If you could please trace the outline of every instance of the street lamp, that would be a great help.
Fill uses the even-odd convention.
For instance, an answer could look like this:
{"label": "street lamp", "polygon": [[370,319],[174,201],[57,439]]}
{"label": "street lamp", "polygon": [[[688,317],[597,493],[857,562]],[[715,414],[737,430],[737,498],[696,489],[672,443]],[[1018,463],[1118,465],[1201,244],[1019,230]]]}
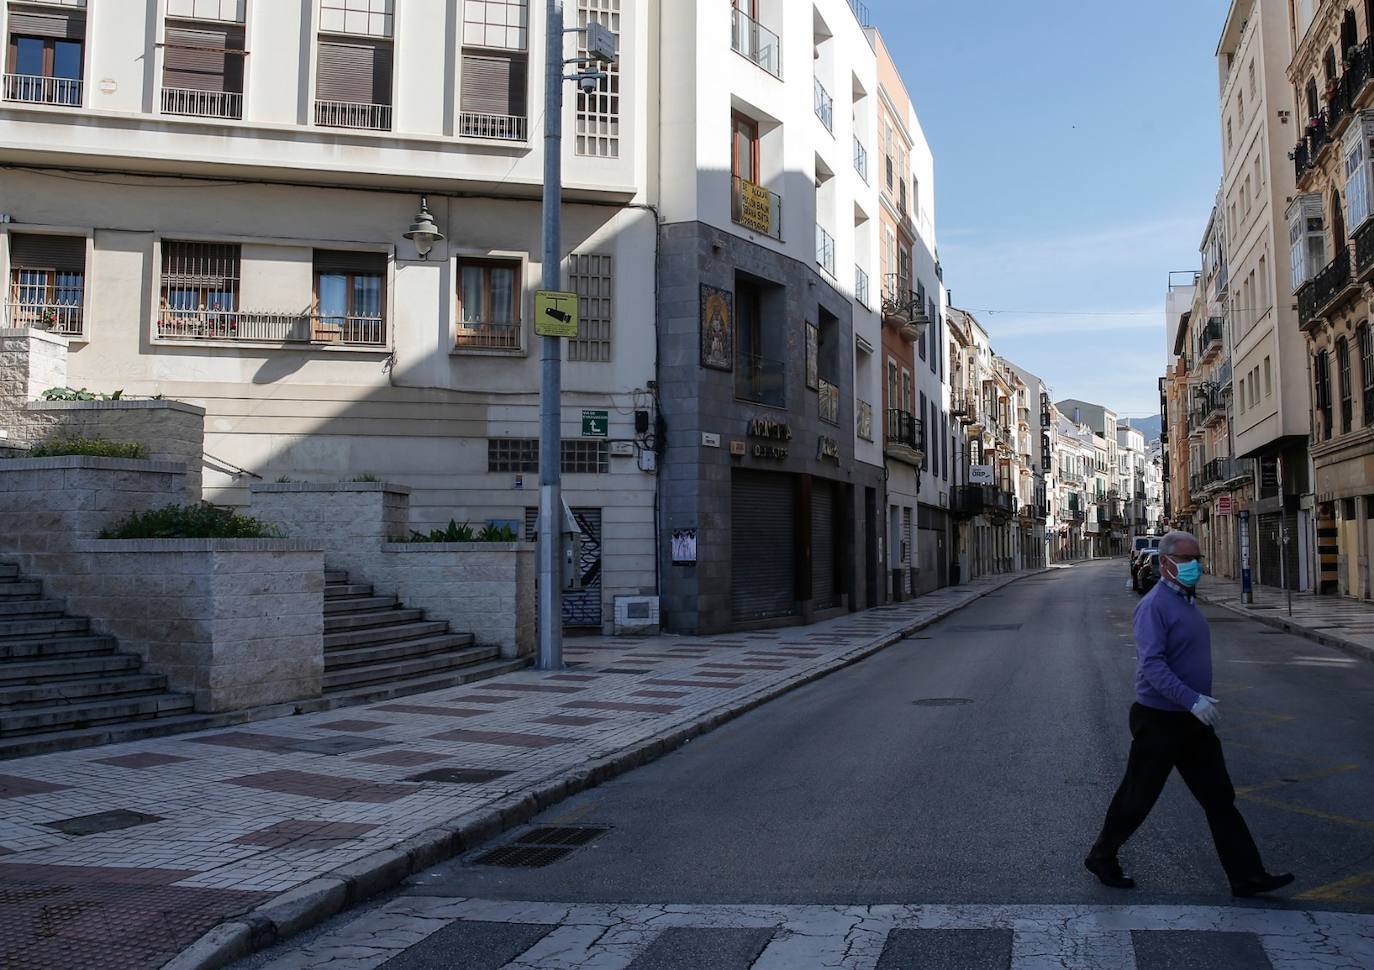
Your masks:
{"label": "street lamp", "polygon": [[409,228],[403,236],[414,243],[417,252],[422,260],[426,260],[435,243],[441,241],[445,238],[435,222],[427,206],[427,197],[422,196],[420,208]]}

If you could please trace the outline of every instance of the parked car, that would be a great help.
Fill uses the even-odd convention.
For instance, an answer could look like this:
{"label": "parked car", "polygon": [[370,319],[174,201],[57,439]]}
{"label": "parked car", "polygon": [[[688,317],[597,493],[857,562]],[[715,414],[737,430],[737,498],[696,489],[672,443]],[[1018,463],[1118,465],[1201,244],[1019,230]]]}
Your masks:
{"label": "parked car", "polygon": [[1142,595],[1148,593],[1157,583],[1161,576],[1161,570],[1158,550],[1149,550],[1142,554],[1142,559],[1136,575],[1136,589]]}
{"label": "parked car", "polygon": [[1129,564],[1131,580],[1131,588],[1138,592],[1143,592],[1140,588],[1138,581],[1138,571],[1149,555],[1158,550],[1160,536],[1137,536],[1133,541],[1133,549],[1129,559]]}

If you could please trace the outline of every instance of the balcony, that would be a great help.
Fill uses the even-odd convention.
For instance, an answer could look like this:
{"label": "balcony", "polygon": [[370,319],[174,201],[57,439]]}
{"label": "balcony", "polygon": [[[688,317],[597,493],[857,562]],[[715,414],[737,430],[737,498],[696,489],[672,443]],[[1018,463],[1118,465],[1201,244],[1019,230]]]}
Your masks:
{"label": "balcony", "polygon": [[1058,479],[1061,484],[1077,486],[1082,487],[1086,485],[1086,480],[1084,476],[1077,473],[1064,471],[1058,475]]}
{"label": "balcony", "polygon": [[923,422],[921,418],[899,409],[888,409],[887,414],[884,454],[919,468],[924,462],[925,447]]}
{"label": "balcony", "polygon": [[388,104],[315,100],[314,122],[317,126],[382,131],[391,131],[392,106]]}
{"label": "balcony", "polygon": [[863,268],[857,265],[855,267],[855,300],[862,306],[866,308],[870,308],[869,276]]}
{"label": "balcony", "polygon": [[994,485],[979,484],[954,486],[951,498],[951,510],[956,518],[972,518],[979,515],[987,515],[1003,520],[1011,517],[1017,508],[1015,496],[1007,490]]}
{"label": "balcony", "polygon": [[1197,340],[1199,362],[1204,365],[1210,363],[1224,348],[1224,330],[1222,317],[1210,317],[1200,330]]}
{"label": "balcony", "polygon": [[918,293],[910,289],[910,281],[898,274],[888,274],[884,279],[882,310],[884,324],[898,329],[903,337],[913,342],[922,338],[929,322],[923,301]]}
{"label": "balcony", "polygon": [[742,400],[779,408],[785,406],[785,370],[783,362],[751,354],[740,354],[736,363],[736,398]]}
{"label": "balcony", "polygon": [[57,106],[82,106],[83,82],[79,79],[20,74],[4,74],[3,79],[3,100]]}
{"label": "balcony", "polygon": [[750,17],[743,11],[736,7],[733,11],[732,40],[732,49],[775,77],[781,79],[781,50],[779,37]]}
{"label": "balcony", "polygon": [[855,169],[865,184],[868,184],[869,177],[868,158],[868,153],[865,147],[856,136],[853,139],[853,161]]}
{"label": "balcony", "polygon": [[5,303],[5,326],[10,328],[43,330],[69,337],[80,337],[83,333],[83,307],[77,303],[37,303],[20,301]]}
{"label": "balcony", "polygon": [[813,101],[815,114],[829,132],[833,134],[834,126],[834,108],[833,99],[822,83],[819,78],[813,78],[814,86],[814,96]]}
{"label": "balcony", "polygon": [[501,115],[469,112],[461,112],[459,116],[458,134],[462,137],[478,139],[523,142],[528,141],[528,119],[524,116]]}
{"label": "balcony", "polygon": [[162,114],[238,120],[242,117],[243,98],[242,93],[206,91],[192,89],[163,87],[161,91],[161,110]]}
{"label": "balcony", "polygon": [[380,316],[326,316],[313,314],[240,311],[180,310],[163,307],[157,318],[157,338],[171,340],[204,340],[299,344],[382,346],[385,342],[385,320]]}
{"label": "balcony", "polygon": [[1231,482],[1248,478],[1251,473],[1251,462],[1242,462],[1232,457],[1222,457],[1213,459],[1205,464],[1200,471],[1190,476],[1190,490],[1195,493],[1222,489]]}
{"label": "balcony", "polygon": [[1295,178],[1300,181],[1311,166],[1312,161],[1309,155],[1307,140],[1305,138],[1297,143],[1289,153],[1294,165]]}
{"label": "balcony", "polygon": [[1202,400],[1203,408],[1203,427],[1213,427],[1223,425],[1227,417],[1227,407],[1225,395],[1218,389],[1206,393]]}
{"label": "balcony", "polygon": [[[1335,309],[1346,297],[1354,295],[1358,290],[1352,279],[1352,262],[1349,250],[1343,247],[1338,252],[1334,259],[1318,272],[1299,295],[1299,307],[1300,325],[1305,326]],[[1304,295],[1311,311],[1310,316],[1304,316]]]}
{"label": "balcony", "polygon": [[832,235],[819,224],[816,224],[816,263],[832,280],[836,278],[835,255],[835,243]]}
{"label": "balcony", "polygon": [[780,196],[764,187],[736,176],[732,180],[731,217],[736,224],[774,239],[781,240],[781,227],[782,208]]}
{"label": "balcony", "polygon": [[518,352],[522,350],[523,327],[520,321],[472,321],[460,320],[456,327],[454,345],[455,352],[480,351]]}
{"label": "balcony", "polygon": [[1362,283],[1374,278],[1374,219],[1369,219],[1356,229],[1352,237],[1355,247],[1355,270],[1356,276]]}
{"label": "balcony", "polygon": [[838,386],[820,377],[818,381],[818,401],[819,417],[821,421],[837,426],[840,422],[840,390]]}

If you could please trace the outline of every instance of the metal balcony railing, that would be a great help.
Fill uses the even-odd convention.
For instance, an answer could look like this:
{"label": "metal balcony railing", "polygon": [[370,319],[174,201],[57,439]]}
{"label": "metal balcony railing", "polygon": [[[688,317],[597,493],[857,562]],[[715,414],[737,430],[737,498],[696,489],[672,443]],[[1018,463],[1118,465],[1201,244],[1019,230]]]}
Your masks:
{"label": "metal balcony railing", "polygon": [[528,138],[528,119],[524,116],[503,115],[467,112],[461,112],[459,116],[459,136],[480,139],[526,142]]}
{"label": "metal balcony railing", "polygon": [[924,302],[918,292],[910,289],[910,280],[898,274],[888,274],[884,277],[882,311],[884,323],[899,328],[905,337],[913,341],[921,338],[929,321]]}
{"label": "metal balcony railing", "polygon": [[901,409],[888,409],[885,439],[888,445],[905,448],[917,453],[924,453],[925,447],[923,420]]}
{"label": "metal balcony railing", "polygon": [[830,233],[817,223],[816,228],[816,264],[827,273],[831,278],[835,278],[835,242]]}
{"label": "metal balcony railing", "polygon": [[81,336],[83,332],[83,307],[77,303],[37,303],[20,300],[5,303],[5,327],[19,329],[40,329],[66,336]]}
{"label": "metal balcony railing", "polygon": [[833,133],[834,125],[834,108],[833,99],[819,78],[813,78],[814,84],[814,109],[815,113],[827,130]]}
{"label": "metal balcony railing", "polygon": [[1321,316],[1351,283],[1352,263],[1350,253],[1341,239],[1341,247],[1332,261],[1314,276],[1311,282],[1312,298],[1316,311],[1314,316]]}
{"label": "metal balcony railing", "polygon": [[1017,507],[1015,494],[1006,489],[995,485],[976,484],[955,486],[951,499],[952,510],[957,517],[968,518],[983,514],[1008,517],[1015,513]]}
{"label": "metal balcony railing", "polygon": [[82,105],[83,82],[79,79],[20,74],[4,74],[3,79],[3,100],[49,105],[78,106]]}
{"label": "metal balcony railing", "polygon": [[1366,279],[1374,269],[1374,219],[1368,219],[1352,234],[1355,250],[1355,271],[1358,277],[1362,280]]}
{"label": "metal balcony railing", "polygon": [[387,131],[391,129],[392,106],[388,104],[376,104],[368,103],[315,100],[315,125],[323,127],[336,127],[368,130]]}
{"label": "metal balcony railing", "polygon": [[163,87],[161,91],[161,110],[163,114],[228,119],[240,119],[242,115],[243,95],[237,92],[221,92],[169,87]]}
{"label": "metal balcony railing", "polygon": [[211,340],[281,343],[380,345],[385,344],[385,319],[378,316],[351,316],[240,311],[181,310],[163,307],[157,317],[157,336],[162,339],[181,340]]}
{"label": "metal balcony railing", "polygon": [[782,223],[782,208],[780,196],[764,187],[734,175],[732,179],[731,216],[734,223],[781,241]]}
{"label": "metal balcony railing", "polygon": [[865,308],[870,308],[870,284],[869,277],[865,270],[856,264],[855,269],[855,300]]}
{"label": "metal balcony railing", "polygon": [[781,407],[785,406],[785,370],[783,362],[756,355],[740,354],[736,364],[736,398],[770,406]]}
{"label": "metal balcony railing", "polygon": [[868,153],[865,147],[859,140],[857,136],[853,137],[853,158],[855,170],[867,185],[869,177],[868,158]]}
{"label": "metal balcony railing", "polygon": [[1215,351],[1222,349],[1224,338],[1224,330],[1222,318],[1218,316],[1209,318],[1205,324],[1200,328],[1197,339],[1198,355],[1200,359],[1206,359]]}
{"label": "metal balcony railing", "polygon": [[744,56],[775,77],[781,79],[781,49],[778,35],[767,29],[736,7],[733,11],[732,38],[732,47],[734,51]]}
{"label": "metal balcony railing", "polygon": [[455,351],[475,350],[518,351],[522,350],[523,327],[520,321],[460,321],[456,324],[454,347]]}

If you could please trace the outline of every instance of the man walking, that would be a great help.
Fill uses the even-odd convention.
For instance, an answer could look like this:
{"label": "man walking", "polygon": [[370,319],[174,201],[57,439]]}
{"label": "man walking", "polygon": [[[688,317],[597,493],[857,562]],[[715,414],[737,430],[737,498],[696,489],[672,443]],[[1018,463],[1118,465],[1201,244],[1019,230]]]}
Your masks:
{"label": "man walking", "polygon": [[1266,873],[1248,827],[1234,804],[1235,795],[1214,726],[1220,718],[1217,699],[1213,698],[1210,633],[1206,619],[1194,601],[1194,591],[1201,574],[1201,553],[1196,539],[1188,533],[1173,530],[1162,538],[1159,549],[1162,579],[1142,600],[1133,615],[1137,651],[1136,702],[1130,710],[1129,723],[1133,739],[1125,776],[1109,807],[1103,829],[1084,862],[1087,869],[1109,888],[1133,888],[1134,881],[1123,873],[1116,854],[1146,818],[1175,767],[1205,812],[1215,846],[1235,897],[1247,897],[1269,892],[1293,882],[1294,875]]}

